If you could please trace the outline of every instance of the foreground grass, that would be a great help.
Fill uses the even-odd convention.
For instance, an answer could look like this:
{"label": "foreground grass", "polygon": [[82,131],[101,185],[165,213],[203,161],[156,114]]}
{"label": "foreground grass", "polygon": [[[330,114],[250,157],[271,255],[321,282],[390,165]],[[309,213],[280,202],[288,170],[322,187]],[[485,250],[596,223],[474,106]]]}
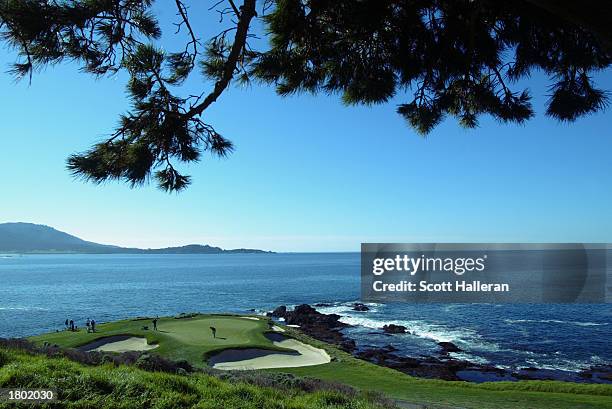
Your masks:
{"label": "foreground grass", "polygon": [[[289,327],[285,327],[286,334],[304,342],[326,350],[332,358],[332,363],[307,367],[268,370],[267,373],[285,373],[344,383],[360,390],[380,392],[400,401],[423,404],[429,407],[448,407],[502,409],[527,408],[540,409],[582,408],[586,409],[603,408],[612,408],[612,385],[600,385],[547,381],[498,382],[478,384],[414,378],[397,371],[357,359],[333,346],[313,339]],[[160,332],[141,329],[145,325],[150,325],[150,321],[139,320],[123,321],[100,325],[96,334],[64,332],[47,334],[30,338],[37,343],[47,342],[65,347],[79,347],[98,338],[114,335],[130,335],[146,337],[149,343],[158,343],[159,347],[149,352],[174,360],[185,359],[198,368],[205,366],[204,357],[225,348],[257,348],[278,349],[263,335],[268,329],[267,319],[254,320],[228,315],[199,315],[192,318],[178,319],[168,318],[160,319],[159,326]],[[226,339],[213,339],[208,328],[212,325],[218,328],[218,336]]]}
{"label": "foreground grass", "polygon": [[[295,388],[288,387],[276,388],[222,380],[206,374],[195,374],[184,376],[159,372],[148,372],[134,367],[109,365],[87,366],[61,358],[52,358],[40,355],[31,355],[16,349],[0,349],[0,388],[53,388],[59,393],[59,401],[35,406],[43,408],[67,407],[72,408],[124,408],[129,409],[150,408],[169,409],[173,408],[230,409],[236,408],[305,409],[329,409],[342,407],[360,409],[381,409],[383,404],[366,394],[354,394],[327,389],[308,392]],[[23,404],[0,402],[0,408],[19,407],[33,407]]]}

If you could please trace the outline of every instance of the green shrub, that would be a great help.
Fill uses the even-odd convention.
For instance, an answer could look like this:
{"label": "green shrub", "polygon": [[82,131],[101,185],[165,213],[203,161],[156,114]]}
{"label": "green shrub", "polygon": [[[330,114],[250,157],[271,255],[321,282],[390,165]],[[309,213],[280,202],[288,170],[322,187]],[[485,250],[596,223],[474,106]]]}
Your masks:
{"label": "green shrub", "polygon": [[7,352],[0,350],[0,368],[9,363],[10,362],[10,358]]}

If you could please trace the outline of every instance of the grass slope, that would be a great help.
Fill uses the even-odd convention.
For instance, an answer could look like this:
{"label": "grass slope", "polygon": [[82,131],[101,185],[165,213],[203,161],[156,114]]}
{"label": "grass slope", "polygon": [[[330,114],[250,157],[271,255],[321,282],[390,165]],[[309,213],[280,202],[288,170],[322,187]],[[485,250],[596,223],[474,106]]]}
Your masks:
{"label": "grass slope", "polygon": [[[313,339],[289,327],[285,327],[285,334],[320,348],[325,348],[332,358],[332,363],[316,366],[268,370],[269,373],[287,373],[343,383],[364,391],[381,392],[397,400],[428,405],[468,408],[507,409],[522,408],[545,409],[574,408],[594,409],[599,408],[612,408],[612,386],[546,381],[501,382],[478,384],[414,378],[397,371],[357,359],[333,346]],[[126,335],[145,336],[150,343],[159,343],[159,347],[152,351],[171,359],[186,359],[195,366],[204,366],[202,357],[225,348],[244,348],[248,347],[276,349],[263,334],[268,330],[267,319],[256,321],[229,315],[199,315],[193,318],[179,319],[168,318],[160,319],[159,329],[166,332],[143,331],[141,326],[149,325],[151,321],[122,321],[100,325],[97,334],[63,332],[47,334],[30,338],[39,344],[45,341],[65,347],[73,347],[83,345],[101,337],[112,335]],[[227,339],[216,340],[211,337],[209,328],[212,324],[217,327],[219,336]]]}
{"label": "grass slope", "polygon": [[210,409],[334,409],[341,408],[368,409],[383,409],[382,405],[376,401],[376,397],[365,394],[357,394],[325,388],[313,391],[307,391],[294,387],[276,387],[256,385],[234,380],[223,380],[209,375],[197,373],[187,376],[158,372],[149,372],[130,366],[116,366],[109,365],[87,366],[61,358],[51,358],[40,355],[31,355],[15,349],[0,349],[0,388],[54,388],[59,396],[58,401],[41,404],[18,404],[0,401],[0,408],[36,408],[147,409],[178,409],[187,408]]}

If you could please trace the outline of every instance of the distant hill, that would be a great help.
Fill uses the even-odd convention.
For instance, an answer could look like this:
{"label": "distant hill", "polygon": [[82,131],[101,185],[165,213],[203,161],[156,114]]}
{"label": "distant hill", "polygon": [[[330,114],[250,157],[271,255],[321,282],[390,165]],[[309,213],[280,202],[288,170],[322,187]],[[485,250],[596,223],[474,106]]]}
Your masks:
{"label": "distant hill", "polygon": [[48,226],[29,223],[2,223],[0,227],[0,253],[82,253],[105,254],[114,254],[118,253],[127,254],[208,254],[235,253],[272,253],[266,251],[254,249],[233,249],[227,250],[217,247],[195,244],[178,247],[172,247],[156,249],[149,249],[127,248],[90,242],[60,231]]}

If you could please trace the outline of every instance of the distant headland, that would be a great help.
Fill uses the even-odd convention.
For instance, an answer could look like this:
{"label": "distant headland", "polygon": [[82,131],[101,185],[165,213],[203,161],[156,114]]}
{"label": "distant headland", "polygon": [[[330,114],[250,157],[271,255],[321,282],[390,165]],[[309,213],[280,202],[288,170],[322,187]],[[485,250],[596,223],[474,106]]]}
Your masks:
{"label": "distant headland", "polygon": [[64,232],[59,231],[49,226],[29,223],[1,223],[0,228],[0,253],[37,254],[64,253],[99,254],[220,254],[243,253],[272,253],[274,252],[255,249],[225,249],[208,245],[192,244],[184,246],[153,249],[127,248],[113,245],[107,245],[86,241]]}

